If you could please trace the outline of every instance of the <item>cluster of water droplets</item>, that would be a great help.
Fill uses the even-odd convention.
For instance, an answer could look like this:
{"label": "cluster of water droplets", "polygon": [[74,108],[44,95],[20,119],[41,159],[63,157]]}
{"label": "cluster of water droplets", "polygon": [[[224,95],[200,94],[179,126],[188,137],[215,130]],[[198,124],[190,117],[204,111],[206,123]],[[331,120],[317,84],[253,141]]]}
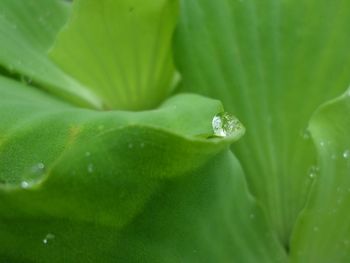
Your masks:
{"label": "cluster of water droplets", "polygon": [[240,133],[243,128],[243,127],[240,121],[234,116],[226,112],[222,112],[217,114],[213,117],[212,124],[213,132],[215,136],[222,137],[234,136],[234,135]]}

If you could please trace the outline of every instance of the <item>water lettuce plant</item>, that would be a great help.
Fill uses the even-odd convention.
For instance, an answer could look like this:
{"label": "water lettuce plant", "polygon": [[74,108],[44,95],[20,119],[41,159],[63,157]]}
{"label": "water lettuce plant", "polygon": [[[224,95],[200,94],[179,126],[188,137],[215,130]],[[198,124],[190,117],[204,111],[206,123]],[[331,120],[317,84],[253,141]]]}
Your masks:
{"label": "water lettuce plant", "polygon": [[[0,262],[211,262],[267,263],[276,262],[335,263],[350,262],[350,94],[346,89],[350,81],[350,2],[343,0],[171,0],[76,0],[72,2],[60,0],[0,0]],[[225,129],[218,132],[220,121],[232,122]],[[247,129],[230,117],[224,111],[237,116]]]}

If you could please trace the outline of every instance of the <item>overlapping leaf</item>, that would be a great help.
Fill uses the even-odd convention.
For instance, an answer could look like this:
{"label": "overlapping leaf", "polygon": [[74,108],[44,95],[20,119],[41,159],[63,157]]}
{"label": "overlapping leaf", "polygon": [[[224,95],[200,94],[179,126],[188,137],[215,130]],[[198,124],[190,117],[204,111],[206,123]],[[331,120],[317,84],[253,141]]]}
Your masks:
{"label": "overlapping leaf", "polygon": [[316,179],[313,186],[308,203],[299,220],[293,235],[292,246],[292,256],[293,262],[334,262],[345,263],[349,261],[350,255],[350,215],[349,211],[350,203],[350,140],[349,136],[350,122],[350,98],[348,92],[341,97],[321,107],[315,114],[310,123],[310,129],[319,153],[319,174]]}
{"label": "overlapping leaf", "polygon": [[95,94],[84,87],[78,82],[65,73],[55,64],[48,57],[47,51],[53,42],[57,33],[66,21],[70,13],[71,6],[62,1],[33,0],[21,1],[4,0],[0,2],[0,65],[12,73],[20,75],[23,81],[30,84],[34,83],[53,93],[77,104],[87,107],[102,108],[102,103]]}
{"label": "overlapping leaf", "polygon": [[205,139],[212,131],[210,120],[214,114],[223,110],[219,102],[192,95],[177,96],[165,102],[161,108],[152,111],[135,113],[125,112],[102,112],[80,109],[56,100],[41,92],[2,78],[0,88],[1,137],[0,166],[1,183],[0,198],[1,215],[0,226],[0,256],[10,261],[57,262],[74,262],[77,257],[86,262],[119,260],[125,262],[166,262],[215,260],[228,261],[238,258],[246,262],[253,262],[258,259],[262,262],[281,261],[286,256],[267,226],[264,215],[249,194],[239,164],[228,150],[215,157],[214,156],[242,134],[224,139]]}
{"label": "overlapping leaf", "polygon": [[51,54],[54,60],[64,69],[87,86],[102,98],[106,108],[133,110],[139,110],[152,108],[156,106],[169,95],[173,88],[172,81],[176,78],[172,55],[171,42],[178,15],[178,0],[134,0],[124,1],[102,0],[98,1],[92,0],[76,0],[73,5],[73,13],[68,24],[59,35]]}
{"label": "overlapping leaf", "polygon": [[[263,202],[272,223],[282,242],[288,248],[289,238],[296,219],[307,199],[313,176],[309,177],[309,171],[316,163],[316,155],[311,141],[307,139],[311,136],[304,130],[313,111],[323,102],[341,93],[347,86],[350,81],[350,58],[347,49],[350,42],[350,36],[348,32],[350,20],[349,1],[333,1],[331,6],[328,1],[285,1],[269,0],[265,1],[247,0],[190,0],[182,2],[180,22],[176,37],[176,60],[183,77],[183,90],[196,92],[220,99],[228,110],[242,117],[247,129],[247,135],[234,149],[243,165],[253,194]],[[330,173],[329,177],[335,176]]]}

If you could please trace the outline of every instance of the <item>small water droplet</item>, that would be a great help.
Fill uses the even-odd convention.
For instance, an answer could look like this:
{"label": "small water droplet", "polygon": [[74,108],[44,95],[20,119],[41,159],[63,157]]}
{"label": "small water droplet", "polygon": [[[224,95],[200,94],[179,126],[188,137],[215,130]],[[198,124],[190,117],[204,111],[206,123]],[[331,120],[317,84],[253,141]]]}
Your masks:
{"label": "small water droplet", "polygon": [[91,156],[91,153],[90,152],[86,152],[85,155],[87,157]]}
{"label": "small water droplet", "polygon": [[310,167],[309,172],[309,177],[312,179],[314,179],[317,175],[319,172],[319,167],[318,167],[314,165]]}
{"label": "small water droplet", "polygon": [[250,214],[249,218],[250,216],[250,219],[254,219],[255,218],[255,214],[251,213],[253,214]]}
{"label": "small water droplet", "polygon": [[94,171],[94,165],[90,163],[91,164],[89,164],[87,169],[89,173],[93,173]]}
{"label": "small water droplet", "polygon": [[326,146],[325,145],[325,142],[324,141],[320,141],[319,145],[322,147]]}
{"label": "small water droplet", "polygon": [[26,181],[22,181],[21,184],[21,188],[25,189],[29,187],[29,183]]}
{"label": "small water droplet", "polygon": [[31,168],[31,171],[32,173],[37,175],[41,175],[43,174],[45,170],[45,166],[44,163],[40,162],[36,164]]}
{"label": "small water droplet", "polygon": [[32,82],[32,78],[22,75],[21,74],[20,80],[21,78],[21,82],[27,85],[30,85]]}
{"label": "small water droplet", "polygon": [[310,139],[311,135],[309,130],[306,129],[301,131],[301,135],[304,140],[306,140]]}
{"label": "small water droplet", "polygon": [[343,158],[348,159],[350,156],[350,150],[345,150],[343,153]]}
{"label": "small water droplet", "polygon": [[318,232],[319,230],[320,229],[316,226],[313,228],[314,232]]}
{"label": "small water droplet", "polygon": [[128,146],[129,149],[132,149],[133,148],[133,144],[131,143],[129,143]]}
{"label": "small water droplet", "polygon": [[222,112],[215,115],[212,121],[212,124],[214,135],[222,137],[230,136],[239,131],[242,129],[242,125],[238,119],[234,116],[226,112]]}
{"label": "small water droplet", "polygon": [[47,245],[49,242],[49,241],[53,241],[51,240],[55,239],[55,235],[51,234],[53,233],[48,233],[43,240],[42,239],[43,244]]}

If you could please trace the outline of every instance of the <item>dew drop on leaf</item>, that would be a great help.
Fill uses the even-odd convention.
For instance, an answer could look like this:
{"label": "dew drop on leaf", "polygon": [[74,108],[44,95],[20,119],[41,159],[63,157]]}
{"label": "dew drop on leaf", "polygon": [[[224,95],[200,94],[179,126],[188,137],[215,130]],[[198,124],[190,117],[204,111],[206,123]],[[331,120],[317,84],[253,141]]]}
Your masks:
{"label": "dew drop on leaf", "polygon": [[234,116],[226,112],[221,112],[214,116],[213,120],[212,121],[212,125],[213,131],[215,136],[224,137],[231,136],[238,132],[242,129],[242,125],[238,119]]}
{"label": "dew drop on leaf", "polygon": [[51,234],[53,233],[48,233],[43,240],[42,239],[43,244],[47,245],[48,243],[54,239],[55,239],[55,235]]}
{"label": "dew drop on leaf", "polygon": [[45,171],[45,164],[41,162],[40,162],[36,164],[31,168],[31,172],[36,175],[40,175],[39,176],[43,174]]}
{"label": "dew drop on leaf", "polygon": [[306,129],[301,131],[301,135],[304,140],[306,140],[310,139],[311,135],[309,130]]}
{"label": "dew drop on leaf", "polygon": [[29,187],[29,183],[26,181],[22,181],[21,184],[21,188],[25,189]]}
{"label": "dew drop on leaf", "polygon": [[93,173],[94,172],[94,168],[93,164],[90,163],[87,168],[87,169],[89,173]]}
{"label": "dew drop on leaf", "polygon": [[314,165],[310,167],[309,172],[309,177],[312,179],[314,179],[317,175],[319,171],[319,167],[318,167]]}
{"label": "dew drop on leaf", "polygon": [[350,150],[346,150],[343,152],[343,156],[346,160],[347,159],[350,157]]}
{"label": "dew drop on leaf", "polygon": [[24,83],[26,85],[30,85],[32,83],[32,79],[29,77],[22,75],[21,75],[20,79],[22,83]]}

